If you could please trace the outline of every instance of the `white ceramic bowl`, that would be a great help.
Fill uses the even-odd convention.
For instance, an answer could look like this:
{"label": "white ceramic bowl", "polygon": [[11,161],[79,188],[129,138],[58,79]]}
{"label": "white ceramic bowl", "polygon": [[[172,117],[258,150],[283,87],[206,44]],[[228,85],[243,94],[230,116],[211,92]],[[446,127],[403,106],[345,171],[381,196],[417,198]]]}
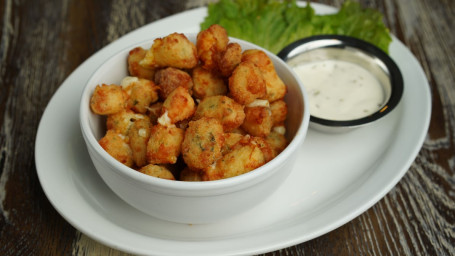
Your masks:
{"label": "white ceramic bowl", "polygon": [[[89,154],[98,173],[109,187],[121,198],[127,203],[143,212],[158,218],[175,222],[192,224],[209,223],[218,221],[235,215],[245,211],[261,202],[275,191],[286,178],[292,169],[298,150],[305,138],[307,131],[310,117],[307,105],[307,98],[305,90],[293,71],[278,57],[265,50],[274,63],[277,72],[288,87],[288,92],[285,99],[288,105],[289,111],[286,124],[287,128],[287,135],[290,142],[286,149],[275,158],[266,164],[248,173],[239,176],[221,180],[201,182],[189,182],[165,180],[142,174],[120,163],[112,157],[99,145],[98,141],[105,133],[104,119],[90,110],[89,101],[96,85],[103,83],[119,83],[127,74],[126,60],[129,51],[138,45],[148,49],[154,41],[149,40],[144,42],[139,42],[115,54],[104,63],[96,70],[88,81],[81,97],[80,114],[80,124]],[[240,44],[243,50],[259,47],[247,42],[231,38],[231,42],[236,42]],[[185,34],[194,43],[197,34]]]}
{"label": "white ceramic bowl", "polygon": [[353,37],[338,35],[318,35],[305,38],[292,43],[284,48],[277,56],[284,60],[292,67],[311,62],[325,60],[339,60],[355,64],[363,68],[377,79],[382,88],[384,95],[383,101],[376,111],[362,117],[355,119],[345,120],[331,119],[313,115],[310,109],[310,127],[320,131],[332,133],[337,133],[350,131],[356,128],[371,124],[381,119],[393,110],[399,103],[403,93],[404,87],[402,75],[399,68],[390,56],[377,47],[365,41]]}

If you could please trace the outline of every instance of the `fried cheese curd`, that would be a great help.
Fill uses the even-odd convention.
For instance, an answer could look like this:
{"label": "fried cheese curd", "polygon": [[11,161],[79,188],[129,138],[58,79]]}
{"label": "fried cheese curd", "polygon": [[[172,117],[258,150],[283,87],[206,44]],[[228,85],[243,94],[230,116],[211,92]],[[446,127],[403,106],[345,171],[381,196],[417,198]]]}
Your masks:
{"label": "fried cheese curd", "polygon": [[284,83],[277,74],[273,63],[264,51],[259,50],[255,49],[245,50],[242,54],[242,62],[246,62],[245,61],[254,63],[258,68],[264,79],[266,87],[266,98],[269,102],[273,102],[281,99],[285,96],[287,89]]}
{"label": "fried cheese curd", "polygon": [[229,41],[228,35],[226,30],[221,26],[215,23],[205,30],[201,31],[197,36],[196,44],[197,50],[197,54],[201,62],[204,69],[211,70],[218,70],[218,65],[217,61],[218,55],[225,51]]}
{"label": "fried cheese curd", "polygon": [[217,119],[211,118],[202,118],[198,120],[190,122],[188,128],[186,129],[184,139],[182,145],[182,155],[185,162],[190,169],[197,170],[203,169],[214,163],[218,159],[221,157],[221,149],[224,142],[223,127]]}
{"label": "fried cheese curd", "polygon": [[229,77],[232,73],[233,71],[241,61],[242,55],[242,51],[241,46],[237,43],[229,43],[226,48],[221,54],[217,55],[217,60],[219,72],[225,77]]}
{"label": "fried cheese curd", "polygon": [[266,106],[254,106],[250,107],[245,107],[245,119],[241,127],[248,133],[254,136],[263,137],[267,137],[270,132],[272,128],[273,124],[272,115],[270,108]]}
{"label": "fried cheese curd", "polygon": [[164,126],[160,124],[151,126],[150,135],[147,145],[147,151],[146,155],[149,163],[158,164],[175,164],[179,155],[180,155],[182,142],[184,137],[184,131],[176,126]]}
{"label": "fried cheese curd", "polygon": [[264,52],[259,50],[247,50],[243,52],[239,44],[230,42],[225,29],[218,25],[213,25],[206,30],[199,32],[195,43],[188,40],[184,34],[174,33],[155,40],[149,49],[137,47],[130,51],[127,58],[128,75],[117,84],[103,84],[96,86],[90,101],[91,111],[104,117],[106,124],[106,134],[98,142],[113,157],[127,166],[147,175],[163,179],[198,182],[229,178],[246,173],[263,165],[275,157],[287,146],[286,131],[284,124],[287,114],[287,106],[283,98],[287,88],[276,73],[272,62]]}
{"label": "fried cheese curd", "polygon": [[266,83],[262,74],[257,66],[253,63],[248,61],[244,61],[239,64],[234,70],[232,74],[229,78],[229,88],[231,97],[238,102],[243,105],[247,105],[253,102],[254,100],[259,99],[266,97],[267,93],[266,88]]}
{"label": "fried cheese curd", "polygon": [[141,65],[139,63],[145,56],[147,52],[148,51],[141,47],[136,47],[129,52],[127,60],[129,74],[132,76],[146,79],[151,80],[153,79],[155,73],[155,69],[153,68],[148,68]]}
{"label": "fried cheese curd", "polygon": [[273,151],[269,144],[262,138],[246,135],[236,143],[231,150],[226,153],[223,157],[205,169],[202,175],[202,180],[214,180],[223,179],[240,175],[255,169],[265,164],[273,158]]}
{"label": "fried cheese curd", "polygon": [[142,114],[136,113],[133,111],[129,109],[124,109],[112,115],[108,115],[106,122],[107,129],[110,130],[114,130],[118,132],[123,135],[127,135],[131,127],[134,123],[137,120],[144,119],[148,119],[148,117]]}
{"label": "fried cheese curd", "polygon": [[194,100],[193,99],[186,88],[182,87],[178,87],[173,91],[171,93],[166,99],[163,104],[162,110],[163,114],[158,120],[159,123],[164,125],[173,124],[179,121],[182,121],[186,119],[191,117],[194,113],[196,109]]}
{"label": "fried cheese curd", "polygon": [[218,95],[224,95],[227,93],[228,89],[224,78],[219,75],[215,72],[206,69],[200,66],[195,67],[192,72],[193,86],[193,96],[197,99],[203,100],[206,97]]}
{"label": "fried cheese curd", "polygon": [[121,84],[124,90],[128,95],[128,100],[126,101],[127,107],[131,109],[136,112],[144,114],[147,110],[147,107],[152,103],[156,102],[158,99],[158,88],[153,81],[146,79],[128,76],[122,80]]}
{"label": "fried cheese curd", "polygon": [[186,72],[182,70],[176,68],[170,67],[166,67],[168,68],[161,69],[157,71],[154,78],[155,82],[160,88],[160,95],[161,99],[166,99],[169,95],[175,89],[180,86],[186,88],[191,95],[193,83],[192,77]]}
{"label": "fried cheese curd", "polygon": [[173,33],[163,38],[155,39],[151,47],[147,52],[145,56],[139,63],[142,67],[148,68],[171,67],[183,69],[190,69],[195,67],[198,63],[198,58],[197,54],[196,47],[184,34],[178,33]]}
{"label": "fried cheese curd", "polygon": [[147,163],[147,146],[150,136],[150,127],[151,123],[148,118],[143,118],[145,119],[140,119],[135,121],[132,125],[128,132],[129,142],[132,152],[133,161],[137,167],[144,167]]}
{"label": "fried cheese curd", "polygon": [[171,171],[166,168],[166,167],[158,165],[150,164],[139,169],[139,172],[143,173],[147,175],[170,180],[175,180],[175,178]]}
{"label": "fried cheese curd", "polygon": [[124,106],[126,102],[127,96],[120,86],[103,84],[96,87],[91,98],[90,103],[91,110],[95,113],[101,115],[106,115],[115,113],[123,110]]}
{"label": "fried cheese curd", "polygon": [[195,113],[193,119],[197,120],[204,117],[213,118],[217,119],[222,124],[224,132],[229,132],[239,127],[244,121],[245,115],[243,106],[232,99],[226,96],[222,95],[212,96],[203,99],[198,105]]}
{"label": "fried cheese curd", "polygon": [[133,167],[133,154],[131,149],[129,145],[128,138],[122,134],[114,130],[108,129],[104,137],[100,139],[99,143],[104,150],[117,160],[123,164],[129,167]]}

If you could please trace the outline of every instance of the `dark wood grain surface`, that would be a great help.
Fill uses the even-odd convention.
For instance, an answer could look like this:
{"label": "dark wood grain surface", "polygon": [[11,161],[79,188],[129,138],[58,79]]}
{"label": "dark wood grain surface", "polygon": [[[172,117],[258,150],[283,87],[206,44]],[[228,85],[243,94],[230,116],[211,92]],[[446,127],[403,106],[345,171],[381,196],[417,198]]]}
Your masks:
{"label": "dark wood grain surface", "polygon": [[[46,197],[40,185],[35,168],[34,153],[35,140],[38,124],[48,102],[64,80],[86,59],[104,46],[138,27],[182,11],[204,5],[208,2],[203,0],[171,1],[120,1],[64,0],[60,1],[34,0],[0,0],[0,11],[0,255],[125,255],[125,253],[107,247],[91,239],[74,228],[58,214]],[[387,26],[414,54],[422,66],[430,84],[432,95],[432,112],[430,128],[422,149],[404,177],[381,201],[357,218],[335,230],[313,240],[274,252],[267,255],[455,255],[455,42],[454,30],[455,0],[361,0],[362,6],[379,9],[384,15]],[[340,7],[342,0],[327,0],[318,2]]]}

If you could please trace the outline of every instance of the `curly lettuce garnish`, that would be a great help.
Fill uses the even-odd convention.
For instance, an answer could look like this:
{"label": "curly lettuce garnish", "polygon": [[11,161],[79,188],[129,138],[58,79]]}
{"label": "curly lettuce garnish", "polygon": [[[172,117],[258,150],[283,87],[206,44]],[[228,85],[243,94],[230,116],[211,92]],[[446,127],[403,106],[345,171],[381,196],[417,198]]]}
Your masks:
{"label": "curly lettuce garnish", "polygon": [[280,1],[272,0],[222,0],[208,5],[208,15],[200,26],[202,31],[213,24],[219,24],[227,30],[230,36],[246,40],[261,46],[276,54],[287,45],[299,39],[313,35],[328,34],[334,34],[352,36],[372,43],[387,53],[389,45],[392,40],[388,29],[383,22],[383,15],[376,10],[368,8],[362,8],[360,4],[349,0],[345,1],[337,13],[326,15],[317,15],[309,3],[304,7],[298,6],[295,0]]}

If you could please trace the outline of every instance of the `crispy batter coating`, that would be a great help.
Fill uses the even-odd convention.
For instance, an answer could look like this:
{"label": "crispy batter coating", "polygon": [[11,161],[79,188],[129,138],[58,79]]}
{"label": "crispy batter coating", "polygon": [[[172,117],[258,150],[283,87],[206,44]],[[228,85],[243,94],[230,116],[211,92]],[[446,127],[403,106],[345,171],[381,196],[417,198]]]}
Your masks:
{"label": "crispy batter coating", "polygon": [[225,51],[228,44],[229,40],[226,30],[219,25],[215,24],[204,30],[198,33],[197,38],[196,44],[198,57],[202,64],[202,67],[206,69],[215,71],[218,67],[216,59],[218,55]]}
{"label": "crispy batter coating", "polygon": [[266,91],[266,83],[258,67],[254,63],[250,62],[241,62],[234,70],[232,74],[229,79],[229,84],[230,94],[234,100],[241,104],[246,105],[252,102],[256,99],[265,97],[267,92]]}
{"label": "crispy batter coating", "polygon": [[166,168],[163,166],[151,164],[149,164],[139,169],[138,171],[147,175],[152,176],[159,178],[171,180],[175,180],[175,178],[171,171]]}
{"label": "crispy batter coating", "polygon": [[266,163],[273,159],[275,156],[274,151],[272,147],[267,141],[265,138],[252,136],[251,138],[251,142],[256,144],[259,148],[263,154]]}
{"label": "crispy batter coating", "polygon": [[270,106],[271,111],[272,115],[272,121],[274,126],[282,124],[285,121],[287,114],[288,111],[286,102],[283,100],[278,100],[276,101],[271,103]]}
{"label": "crispy batter coating", "polygon": [[205,180],[214,180],[223,179],[240,175],[248,172],[261,166],[267,162],[268,158],[264,153],[262,149],[262,145],[257,143],[256,139],[250,136],[245,136],[226,154],[214,164],[204,169],[203,178]]}
{"label": "crispy batter coating", "polygon": [[145,56],[147,51],[141,47],[136,47],[130,51],[127,60],[128,66],[128,70],[130,75],[133,76],[150,80],[154,79],[153,78],[155,73],[155,69],[151,68],[147,68],[142,66],[139,64]]}
{"label": "crispy batter coating", "polygon": [[170,67],[158,70],[155,75],[155,83],[159,86],[160,90],[160,98],[164,100],[167,98],[170,93],[180,86],[186,88],[191,94],[193,85],[193,81],[190,75],[186,72],[176,68]]}
{"label": "crispy batter coating", "polygon": [[232,73],[233,71],[241,61],[242,55],[242,50],[241,46],[237,43],[229,43],[226,48],[226,50],[219,55],[216,56],[218,56],[217,61],[218,68],[220,73],[225,77],[229,77]]}
{"label": "crispy batter coating", "polygon": [[186,168],[182,170],[179,177],[179,180],[184,181],[203,181],[202,179],[202,175],[200,171],[195,171],[188,168]]}
{"label": "crispy batter coating", "polygon": [[123,91],[121,86],[111,84],[113,85],[102,84],[101,86],[97,85],[94,91],[90,100],[90,105],[93,112],[100,115],[107,115],[116,113],[124,109],[127,96]]}
{"label": "crispy batter coating", "polygon": [[124,135],[127,135],[129,130],[134,122],[137,120],[144,119],[149,119],[146,115],[140,114],[127,109],[125,109],[119,112],[108,116],[106,123],[107,129],[115,130],[120,133]]}
{"label": "crispy batter coating", "polygon": [[283,99],[286,93],[286,86],[277,74],[274,66],[271,60],[264,51],[256,49],[250,49],[244,51],[242,55],[242,61],[248,61],[254,63],[259,69],[263,76],[266,83],[267,95],[266,99],[270,101],[268,102],[273,102],[280,99]]}
{"label": "crispy batter coating", "polygon": [[222,149],[222,155],[224,155],[231,151],[233,148],[244,136],[243,134],[235,133],[231,132],[229,133],[225,133],[224,136],[224,143]]}
{"label": "crispy batter coating", "polygon": [[157,101],[158,99],[158,92],[159,88],[155,84],[153,81],[146,79],[134,77],[125,77],[122,81],[122,85],[123,89],[127,94],[129,96],[127,102],[127,108],[129,108],[136,112],[140,113],[145,114],[149,105]]}
{"label": "crispy batter coating", "polygon": [[198,62],[196,46],[183,34],[177,33],[173,33],[163,38],[155,39],[153,44],[147,52],[145,57],[139,64],[146,68],[173,67],[183,69],[190,69],[195,67]]}
{"label": "crispy batter coating", "polygon": [[228,90],[227,86],[223,78],[216,73],[212,71],[205,69],[199,66],[192,70],[193,88],[193,95],[198,99],[203,99],[206,97],[217,95],[226,95]]}
{"label": "crispy batter coating", "polygon": [[223,131],[223,127],[217,119],[209,118],[204,117],[196,121],[191,121],[185,132],[185,136],[182,145],[182,155],[185,162],[189,168],[198,170],[205,168],[214,163],[217,159],[221,157],[221,149],[224,142]]}
{"label": "crispy batter coating", "polygon": [[184,120],[191,117],[194,113],[196,109],[194,100],[193,99],[186,88],[182,87],[178,87],[173,91],[171,93],[163,103],[162,118],[164,119],[159,118],[158,122],[164,125],[169,124],[175,124],[176,122]]}
{"label": "crispy batter coating", "polygon": [[214,118],[220,121],[222,125],[225,132],[229,132],[237,128],[244,122],[245,114],[243,108],[243,106],[236,102],[232,99],[226,96],[221,95],[219,96],[212,96],[204,98],[199,104],[194,115],[193,119],[195,120],[199,119],[203,117]]}
{"label": "crispy batter coating", "polygon": [[146,156],[147,152],[147,145],[150,135],[150,119],[139,119],[134,122],[129,130],[128,135],[129,139],[129,143],[132,150],[133,161],[137,167],[141,167],[147,164],[147,160]]}
{"label": "crispy batter coating", "polygon": [[272,130],[268,136],[267,135],[266,140],[273,150],[275,156],[277,155],[285,149],[287,145],[287,141],[284,135]]}
{"label": "crispy batter coating", "polygon": [[148,163],[157,164],[165,164],[169,163],[172,164],[176,163],[177,159],[181,152],[181,145],[183,140],[184,134],[183,130],[174,126],[163,126],[159,124],[151,127],[150,133],[150,137],[147,144],[147,159]]}
{"label": "crispy batter coating", "polygon": [[245,110],[245,119],[241,127],[248,133],[254,136],[262,137],[266,137],[270,133],[273,123],[271,112],[269,107],[258,106],[254,107],[245,107],[244,112]]}
{"label": "crispy batter coating", "polygon": [[104,150],[117,160],[123,164],[129,167],[133,167],[133,154],[131,149],[128,143],[128,138],[125,136],[114,130],[108,130],[103,138],[99,139],[99,143]]}

